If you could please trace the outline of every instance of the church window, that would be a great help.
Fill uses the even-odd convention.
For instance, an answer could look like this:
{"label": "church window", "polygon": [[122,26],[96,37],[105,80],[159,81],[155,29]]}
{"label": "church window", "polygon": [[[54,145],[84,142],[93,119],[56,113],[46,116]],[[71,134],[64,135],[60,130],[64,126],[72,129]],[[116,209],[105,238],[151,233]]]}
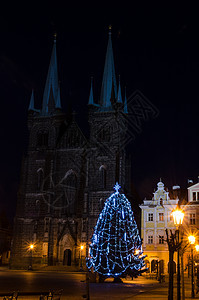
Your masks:
{"label": "church window", "polygon": [[100,185],[102,189],[105,189],[106,187],[106,176],[107,178],[106,174],[107,176],[106,171],[106,167],[105,166],[101,166],[99,170],[100,172]]}
{"label": "church window", "polygon": [[191,213],[193,214],[190,214],[190,225],[195,225],[196,223],[195,224],[196,220],[196,216],[195,213]]}
{"label": "church window", "polygon": [[160,205],[163,206],[163,200],[164,199],[160,198]]}
{"label": "church window", "polygon": [[110,140],[110,128],[108,127],[104,128],[101,128],[99,131],[98,137],[99,141],[104,142],[109,142]]}
{"label": "church window", "polygon": [[37,146],[41,147],[45,147],[48,146],[48,134],[47,132],[43,133],[39,132],[37,135]]}
{"label": "church window", "polygon": [[37,186],[38,190],[41,190],[43,182],[43,168],[42,170],[41,168],[37,170],[38,178],[37,182]]}
{"label": "church window", "polygon": [[164,221],[164,213],[159,213],[159,221]]}
{"label": "church window", "polygon": [[150,235],[148,237],[148,244],[153,244],[153,237],[154,236]]}
{"label": "church window", "polygon": [[37,225],[38,227],[37,220],[34,224],[34,233],[38,232],[37,231]]}
{"label": "church window", "polygon": [[104,206],[104,201],[101,197],[100,202],[100,210],[102,210]]}
{"label": "church window", "polygon": [[164,236],[159,235],[159,244],[164,244]]}
{"label": "church window", "polygon": [[45,218],[44,223],[44,232],[49,232],[49,218]]}
{"label": "church window", "polygon": [[68,171],[67,171],[62,181],[61,186],[62,184],[64,189],[62,197],[63,213],[65,214],[66,212],[70,214],[74,214],[75,213],[75,209],[77,186],[77,177],[74,171],[72,169]]}
{"label": "church window", "polygon": [[153,213],[149,213],[148,216],[148,221],[153,221]]}

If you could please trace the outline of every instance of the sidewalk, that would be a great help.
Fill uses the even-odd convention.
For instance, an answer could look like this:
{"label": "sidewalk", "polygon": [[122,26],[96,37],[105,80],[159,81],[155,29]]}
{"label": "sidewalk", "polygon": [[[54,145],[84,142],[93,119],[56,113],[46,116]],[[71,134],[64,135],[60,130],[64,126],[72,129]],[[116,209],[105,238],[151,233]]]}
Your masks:
{"label": "sidewalk", "polygon": [[[159,286],[156,285],[156,287],[152,288],[145,292],[143,292],[128,299],[129,300],[134,299],[132,300],[154,299],[159,299],[161,300],[168,299],[168,276],[165,283],[159,284]],[[191,282],[191,278],[188,278],[186,275],[185,278],[185,299],[194,299],[191,297],[191,288],[192,290]],[[176,277],[174,278],[174,282],[173,299],[176,300],[177,298],[177,286]],[[199,292],[197,295],[196,292],[196,288],[195,291],[195,299],[199,299]]]}

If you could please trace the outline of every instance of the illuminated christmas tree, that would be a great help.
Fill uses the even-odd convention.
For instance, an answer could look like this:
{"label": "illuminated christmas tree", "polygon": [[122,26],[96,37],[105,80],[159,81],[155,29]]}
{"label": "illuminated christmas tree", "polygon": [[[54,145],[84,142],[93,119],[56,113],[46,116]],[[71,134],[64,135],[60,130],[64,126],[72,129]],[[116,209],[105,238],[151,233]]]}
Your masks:
{"label": "illuminated christmas tree", "polygon": [[100,274],[106,277],[124,277],[129,274],[131,277],[139,275],[140,273],[144,271],[144,260],[145,256],[142,255],[142,245],[137,226],[130,203],[124,194],[120,194],[119,191],[120,186],[117,182],[114,188],[115,192],[106,201],[103,209],[98,219],[91,241],[89,255],[87,262],[87,267]]}

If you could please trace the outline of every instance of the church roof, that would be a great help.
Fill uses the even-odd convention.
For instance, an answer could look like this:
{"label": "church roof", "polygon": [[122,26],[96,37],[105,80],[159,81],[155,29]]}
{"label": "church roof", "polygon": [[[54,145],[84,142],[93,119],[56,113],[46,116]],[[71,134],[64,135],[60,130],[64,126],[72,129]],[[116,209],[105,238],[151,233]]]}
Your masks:
{"label": "church roof", "polygon": [[49,101],[50,103],[51,101],[50,106],[54,105],[54,107],[59,108],[61,108],[60,95],[60,91],[58,81],[58,71],[57,64],[56,45],[56,39],[55,37],[50,63],[47,76],[44,92],[43,97],[42,110],[42,114],[45,115],[49,113]]}
{"label": "church roof", "polygon": [[110,26],[109,29],[109,36],[107,49],[105,63],[103,77],[102,83],[100,100],[100,104],[102,108],[107,108],[111,107],[111,103],[112,89],[113,89],[116,100],[117,98],[117,86],[116,82],[115,69],[114,62],[112,45],[111,34]]}

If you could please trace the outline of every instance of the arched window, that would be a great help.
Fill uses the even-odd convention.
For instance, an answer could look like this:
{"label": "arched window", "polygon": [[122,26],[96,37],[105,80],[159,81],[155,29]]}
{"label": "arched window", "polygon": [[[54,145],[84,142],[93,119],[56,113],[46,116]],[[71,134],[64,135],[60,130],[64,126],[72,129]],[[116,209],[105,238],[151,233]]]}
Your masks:
{"label": "arched window", "polygon": [[104,205],[104,201],[101,197],[100,200],[99,207],[100,211],[103,209]]}
{"label": "arched window", "polygon": [[107,175],[106,166],[102,165],[102,167],[101,165],[99,169],[100,175],[100,185],[102,189],[105,189],[106,187],[106,183],[107,177],[106,179]]}
{"label": "arched window", "polygon": [[38,190],[41,190],[43,183],[44,177],[44,173],[42,168],[39,168],[37,171],[37,177],[38,175],[37,182],[37,186]]}
{"label": "arched window", "polygon": [[40,200],[36,200],[36,212],[39,217],[40,211]]}
{"label": "arched window", "polygon": [[48,132],[38,132],[37,135],[37,146],[40,147],[47,147],[48,145],[48,136],[49,136]]}

